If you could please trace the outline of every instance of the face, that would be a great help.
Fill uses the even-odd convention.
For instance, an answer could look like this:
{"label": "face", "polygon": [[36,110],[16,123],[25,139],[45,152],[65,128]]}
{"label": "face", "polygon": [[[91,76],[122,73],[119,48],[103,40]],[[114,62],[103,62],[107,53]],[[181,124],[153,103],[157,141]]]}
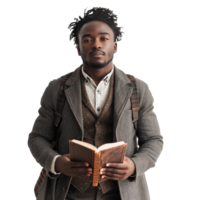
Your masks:
{"label": "face", "polygon": [[84,64],[92,68],[96,68],[97,69],[105,67],[110,63],[111,63],[113,58],[113,54],[116,53],[117,49],[117,44],[114,40],[114,33],[112,29],[105,23],[100,21],[94,21],[84,24],[83,26],[80,30],[78,36],[79,41],[79,45],[77,47],[78,53],[82,58]]}

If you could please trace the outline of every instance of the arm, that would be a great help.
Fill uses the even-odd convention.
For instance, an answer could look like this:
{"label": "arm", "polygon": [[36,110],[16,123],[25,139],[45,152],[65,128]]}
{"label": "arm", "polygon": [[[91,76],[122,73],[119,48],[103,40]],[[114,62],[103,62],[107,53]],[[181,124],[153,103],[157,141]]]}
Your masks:
{"label": "arm", "polygon": [[60,175],[55,175],[50,172],[51,164],[54,158],[54,157],[59,155],[57,152],[52,149],[51,144],[55,137],[54,113],[54,106],[53,102],[52,85],[53,82],[50,82],[48,87],[46,89],[41,99],[41,106],[39,110],[39,115],[36,120],[33,127],[32,131],[29,135],[28,141],[28,145],[33,156],[40,165],[46,170],[46,174],[51,178],[56,178]]}
{"label": "arm", "polygon": [[160,131],[156,115],[153,111],[153,98],[147,84],[144,84],[142,90],[139,91],[140,99],[140,103],[138,124],[137,135],[138,139],[139,147],[138,151],[130,158],[134,163],[136,168],[136,171],[134,181],[136,181],[138,176],[142,175],[142,174],[150,168],[155,166],[155,162],[156,162],[162,150],[163,146],[163,138],[160,134]]}

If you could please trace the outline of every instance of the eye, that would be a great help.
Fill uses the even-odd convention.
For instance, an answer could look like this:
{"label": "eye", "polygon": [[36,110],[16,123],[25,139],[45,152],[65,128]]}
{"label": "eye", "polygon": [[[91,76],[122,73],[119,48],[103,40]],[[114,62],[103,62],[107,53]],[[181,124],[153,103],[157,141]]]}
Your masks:
{"label": "eye", "polygon": [[88,41],[90,40],[84,40],[84,42]]}
{"label": "eye", "polygon": [[104,37],[100,39],[103,41],[105,41],[109,39]]}
{"label": "eye", "polygon": [[[83,41],[85,42],[90,41],[88,39],[86,40]],[[100,38],[102,39],[109,40],[106,38]]]}

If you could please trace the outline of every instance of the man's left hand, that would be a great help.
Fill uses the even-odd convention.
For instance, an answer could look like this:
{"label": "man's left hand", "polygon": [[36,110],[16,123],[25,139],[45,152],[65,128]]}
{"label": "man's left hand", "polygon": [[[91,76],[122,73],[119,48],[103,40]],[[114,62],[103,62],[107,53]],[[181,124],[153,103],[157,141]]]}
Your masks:
{"label": "man's left hand", "polygon": [[100,171],[100,175],[102,175],[102,178],[105,180],[109,179],[114,180],[122,180],[126,179],[130,176],[135,172],[135,166],[134,162],[127,157],[125,155],[123,163],[108,163],[106,164],[106,168],[102,168]]}

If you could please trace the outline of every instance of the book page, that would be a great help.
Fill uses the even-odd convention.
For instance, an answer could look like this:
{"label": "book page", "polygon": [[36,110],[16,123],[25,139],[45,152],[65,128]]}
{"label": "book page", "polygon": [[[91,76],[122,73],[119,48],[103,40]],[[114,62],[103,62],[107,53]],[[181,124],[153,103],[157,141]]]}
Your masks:
{"label": "book page", "polygon": [[105,144],[100,146],[96,151],[96,152],[100,152],[99,151],[111,148],[122,145],[122,144],[126,144],[125,143],[124,141],[119,141],[121,142],[107,143]]}
{"label": "book page", "polygon": [[86,142],[74,139],[70,141],[72,141],[72,142],[80,145],[88,148],[89,149],[96,150],[97,148],[93,145]]}
{"label": "book page", "polygon": [[111,148],[117,146],[119,146],[125,143],[124,141],[117,142],[111,143],[107,143],[102,145],[97,149],[98,148],[93,145],[86,142],[74,139],[70,141],[72,141],[72,142],[88,148],[94,150],[96,150],[97,153],[102,150]]}

